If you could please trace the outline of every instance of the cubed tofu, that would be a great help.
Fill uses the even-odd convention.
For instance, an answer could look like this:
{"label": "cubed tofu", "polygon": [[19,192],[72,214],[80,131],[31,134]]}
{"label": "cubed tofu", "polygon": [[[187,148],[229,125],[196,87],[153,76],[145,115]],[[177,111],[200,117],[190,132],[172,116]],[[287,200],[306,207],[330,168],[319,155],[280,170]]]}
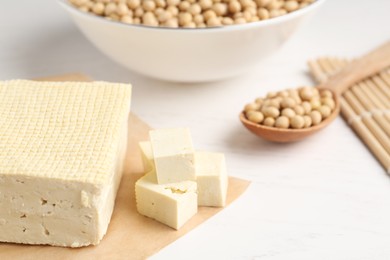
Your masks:
{"label": "cubed tofu", "polygon": [[154,160],[152,147],[150,142],[148,141],[142,141],[144,142],[139,142],[139,147],[141,152],[142,162],[143,160],[144,172],[146,173],[151,171],[155,169],[155,165]]}
{"label": "cubed tofu", "polygon": [[195,181],[196,179],[194,163],[194,151],[190,131],[186,128],[175,128],[171,129],[159,129],[150,131],[150,140],[152,147],[156,170],[157,180],[159,184],[173,183],[183,181]]}
{"label": "cubed tofu", "polygon": [[135,185],[136,203],[138,212],[143,215],[156,220],[177,230],[181,227],[192,217],[197,213],[198,206],[197,203],[197,184],[193,181],[185,181],[176,183],[164,184],[158,184],[154,172],[150,172],[138,180]]}
{"label": "cubed tofu", "polygon": [[228,178],[224,154],[220,153],[206,152],[195,152],[196,167],[196,171],[198,190],[198,206],[208,206],[221,207],[225,206],[228,186]]}

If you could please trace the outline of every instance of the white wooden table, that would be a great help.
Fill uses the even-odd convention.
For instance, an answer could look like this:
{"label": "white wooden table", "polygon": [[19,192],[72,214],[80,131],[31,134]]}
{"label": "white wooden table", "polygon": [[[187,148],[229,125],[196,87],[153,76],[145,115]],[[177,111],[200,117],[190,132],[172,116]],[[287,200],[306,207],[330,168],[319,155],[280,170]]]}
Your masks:
{"label": "white wooden table", "polygon": [[240,125],[238,114],[244,104],[257,96],[264,95],[267,91],[313,83],[307,73],[306,60],[321,55],[333,55],[347,57],[357,56],[390,38],[390,0],[365,1],[345,0],[328,0],[314,18],[295,35],[280,51],[247,75],[224,82],[196,85],[174,84],[152,80],[132,73],[109,60],[93,47],[82,35],[54,0],[4,0],[0,9],[0,79],[29,78],[73,72],[82,72],[100,80],[131,82],[134,86],[133,111],[155,128],[185,126],[191,129],[195,145],[199,149],[220,151],[226,154],[230,175],[250,180],[252,184],[245,194],[228,208],[190,233],[159,252],[153,259],[362,259],[390,259],[390,179],[380,165],[342,119],[338,119],[328,128],[319,134],[299,143],[284,145],[265,142],[252,135]]}

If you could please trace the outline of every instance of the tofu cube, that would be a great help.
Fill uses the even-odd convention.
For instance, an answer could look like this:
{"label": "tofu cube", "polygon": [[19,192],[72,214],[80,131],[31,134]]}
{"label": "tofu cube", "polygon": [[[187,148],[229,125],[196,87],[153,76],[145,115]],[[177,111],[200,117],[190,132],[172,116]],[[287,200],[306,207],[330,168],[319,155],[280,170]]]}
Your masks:
{"label": "tofu cube", "polygon": [[157,180],[158,184],[174,183],[183,181],[196,180],[194,161],[194,151],[191,136],[189,130],[185,128],[177,128],[173,129],[162,129],[150,131],[150,139],[152,147],[156,170]]}
{"label": "tofu cube", "polygon": [[196,170],[198,190],[198,206],[208,206],[221,207],[225,206],[226,202],[227,191],[228,185],[228,178],[224,154],[219,153],[205,152],[195,152]]}
{"label": "tofu cube", "polygon": [[197,213],[198,206],[197,205],[197,184],[193,181],[186,181],[168,184],[157,184],[154,172],[150,172],[138,180],[135,185],[136,203],[138,212],[143,215],[156,220],[177,230],[182,226],[193,216]]}
{"label": "tofu cube", "polygon": [[139,142],[139,146],[143,163],[144,169],[144,173],[149,172],[155,169],[155,165],[154,160],[152,147],[150,142],[149,141],[145,141],[143,142]]}

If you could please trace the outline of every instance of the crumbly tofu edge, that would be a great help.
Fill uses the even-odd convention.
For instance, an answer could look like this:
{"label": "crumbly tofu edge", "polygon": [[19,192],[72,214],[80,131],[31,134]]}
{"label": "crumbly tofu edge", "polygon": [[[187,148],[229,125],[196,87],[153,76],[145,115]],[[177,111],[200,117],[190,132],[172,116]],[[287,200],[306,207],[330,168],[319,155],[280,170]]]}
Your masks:
{"label": "crumbly tofu edge", "polygon": [[0,233],[0,242],[6,242],[28,244],[37,244],[67,247],[79,247],[98,244],[106,233],[114,208],[116,195],[121,181],[127,146],[128,124],[127,119],[122,124],[116,145],[116,158],[114,158],[111,177],[106,184],[94,184],[69,180],[65,181],[53,178],[31,177],[20,175],[5,175],[0,173],[0,208],[6,208],[0,212],[0,227],[5,229]]}
{"label": "crumbly tofu edge", "polygon": [[164,184],[156,184],[156,177],[154,171],[151,171],[137,181],[135,185],[136,201],[137,210],[140,214],[153,219],[177,230],[181,227],[191,218],[196,214],[198,209],[197,200],[197,184],[193,181],[186,181],[178,183]]}

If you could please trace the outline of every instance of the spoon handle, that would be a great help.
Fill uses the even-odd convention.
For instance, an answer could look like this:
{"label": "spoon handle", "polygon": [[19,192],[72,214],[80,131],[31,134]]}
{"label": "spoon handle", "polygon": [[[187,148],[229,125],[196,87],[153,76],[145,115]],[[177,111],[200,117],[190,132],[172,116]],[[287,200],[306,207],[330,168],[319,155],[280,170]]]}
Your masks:
{"label": "spoon handle", "polygon": [[330,77],[328,81],[327,81],[319,87],[324,88],[331,89],[335,94],[340,95],[355,83],[378,72],[387,67],[390,66],[390,41],[389,41],[382,45],[360,58],[355,60],[346,66],[333,76]]}

